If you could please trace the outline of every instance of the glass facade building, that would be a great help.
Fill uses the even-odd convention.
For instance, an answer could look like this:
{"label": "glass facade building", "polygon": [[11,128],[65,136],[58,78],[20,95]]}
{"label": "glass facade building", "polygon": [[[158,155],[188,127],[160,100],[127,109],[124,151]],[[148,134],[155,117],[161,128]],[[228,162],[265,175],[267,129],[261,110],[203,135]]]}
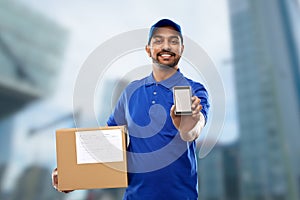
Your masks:
{"label": "glass facade building", "polygon": [[224,173],[224,167],[222,151],[222,147],[220,146],[215,146],[213,150],[204,158],[198,161],[199,191],[199,199],[208,200],[223,200],[225,196]]}
{"label": "glass facade building", "polygon": [[[21,134],[15,130],[18,125],[16,126],[15,113],[21,110],[27,105],[32,102],[52,94],[54,92],[59,72],[62,67],[63,58],[68,36],[68,31],[64,28],[43,15],[29,8],[15,0],[1,0],[0,3],[0,112],[0,199],[12,199],[12,195],[5,187],[8,181],[7,176],[10,165],[12,154],[16,153],[13,144],[13,140]],[[44,195],[46,189],[50,188],[52,182],[49,178],[50,172],[37,172],[33,169],[32,175],[35,182],[35,188],[43,187],[43,191],[38,191]],[[24,186],[24,188],[18,188],[14,195],[24,193],[23,198],[17,195],[15,199],[54,199],[53,196],[45,198],[33,197],[29,196],[25,198],[24,190],[30,190],[30,184],[24,184],[23,180],[19,187]],[[47,179],[46,185],[41,185],[45,182],[40,179]],[[29,182],[33,180],[25,178]],[[30,192],[34,195],[34,190]]]}
{"label": "glass facade building", "polygon": [[15,1],[5,0],[1,0],[0,3],[0,87],[0,107],[1,111],[0,116],[1,118],[18,110],[31,101],[47,95],[51,94],[56,83],[56,79],[62,63],[63,54],[66,44],[68,34],[66,30],[41,14],[37,13]]}
{"label": "glass facade building", "polygon": [[204,200],[240,200],[239,191],[239,163],[238,144],[237,142],[229,144],[217,144],[209,154],[204,158],[198,160],[199,192],[199,199]]}
{"label": "glass facade building", "polygon": [[238,105],[238,114],[240,138],[240,187],[242,200],[255,200],[274,199],[282,200],[299,199],[300,179],[300,147],[297,143],[300,139],[300,110],[299,106],[300,96],[299,90],[300,86],[299,61],[299,48],[297,44],[297,27],[295,16],[299,16],[299,6],[297,1],[267,0],[229,0],[230,17],[231,21],[233,59]]}

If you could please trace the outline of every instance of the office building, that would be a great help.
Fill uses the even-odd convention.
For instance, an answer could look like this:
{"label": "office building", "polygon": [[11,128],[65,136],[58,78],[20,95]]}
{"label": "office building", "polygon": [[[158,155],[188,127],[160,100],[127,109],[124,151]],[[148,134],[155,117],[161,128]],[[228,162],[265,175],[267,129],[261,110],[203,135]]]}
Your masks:
{"label": "office building", "polygon": [[199,199],[204,200],[240,200],[239,191],[239,157],[238,144],[239,143],[235,142],[230,144],[217,144],[212,150],[205,158],[198,160],[199,191]]}
{"label": "office building", "polygon": [[[68,32],[62,27],[43,15],[29,8],[15,0],[1,0],[0,3],[0,94],[0,164],[0,187],[0,199],[11,199],[11,195],[9,191],[4,191],[2,186],[6,184],[5,175],[8,164],[11,158],[12,146],[12,139],[15,133],[14,128],[16,127],[14,118],[14,114],[23,109],[25,106],[34,101],[52,94],[57,83],[58,74],[62,66],[63,56],[67,42]],[[24,189],[19,184],[19,199],[23,199],[21,191],[25,192],[27,184],[24,184]],[[46,177],[49,179],[49,172]]]}
{"label": "office building", "polygon": [[63,53],[66,45],[67,37],[67,31],[63,28],[44,16],[28,8],[14,0],[1,0],[0,3],[0,67],[0,118],[3,118],[18,111],[29,103],[35,100],[48,95],[52,93],[55,88],[57,76],[61,68]]}
{"label": "office building", "polygon": [[14,122],[12,118],[8,118],[0,120],[0,199],[6,199],[6,195],[3,189],[3,185],[5,184],[5,179],[4,181],[5,174],[7,170],[7,166],[10,159],[11,154],[11,150],[12,138],[13,128]]}
{"label": "office building", "polygon": [[239,149],[238,142],[234,142],[234,143],[224,145],[222,149],[222,157],[223,165],[224,175],[223,179],[224,189],[224,199],[229,200],[240,200],[240,187],[239,182],[240,176],[239,178],[240,172],[239,153]]}
{"label": "office building", "polygon": [[[12,136],[14,124],[13,124],[14,122],[12,118],[5,118],[7,119],[0,120],[0,166],[1,164],[5,164],[8,162],[11,152],[10,148],[12,139]],[[1,177],[0,180],[1,182]]]}
{"label": "office building", "polygon": [[300,199],[300,167],[300,143],[300,111],[299,106],[300,98],[299,52],[297,41],[300,34],[298,31],[295,16],[299,16],[299,2],[294,0],[285,1],[281,0],[229,0],[230,19],[231,23],[233,59],[238,107],[238,113],[240,140],[240,168],[241,172],[240,187],[241,200],[295,200]]}
{"label": "office building", "polygon": [[57,192],[52,186],[51,177],[51,173],[48,169],[38,166],[33,166],[30,166],[26,169],[24,171],[19,178],[11,199],[14,200],[52,200],[54,199],[61,200],[64,198],[64,194],[62,193]]}
{"label": "office building", "polygon": [[204,200],[225,200],[224,198],[225,194],[224,187],[224,170],[222,155],[222,147],[220,146],[215,146],[209,154],[204,158],[198,161],[198,171],[199,183],[198,181],[199,187],[199,199]]}

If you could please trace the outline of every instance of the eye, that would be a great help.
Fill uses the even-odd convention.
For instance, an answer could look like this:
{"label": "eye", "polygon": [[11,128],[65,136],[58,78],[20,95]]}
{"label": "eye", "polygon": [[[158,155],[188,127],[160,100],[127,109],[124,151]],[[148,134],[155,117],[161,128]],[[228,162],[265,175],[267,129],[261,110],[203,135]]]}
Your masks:
{"label": "eye", "polygon": [[158,38],[154,39],[153,43],[156,44],[160,44],[164,41],[161,40],[163,39]]}
{"label": "eye", "polygon": [[179,44],[179,40],[176,38],[172,38],[174,39],[171,39],[170,43],[173,45],[175,45]]}

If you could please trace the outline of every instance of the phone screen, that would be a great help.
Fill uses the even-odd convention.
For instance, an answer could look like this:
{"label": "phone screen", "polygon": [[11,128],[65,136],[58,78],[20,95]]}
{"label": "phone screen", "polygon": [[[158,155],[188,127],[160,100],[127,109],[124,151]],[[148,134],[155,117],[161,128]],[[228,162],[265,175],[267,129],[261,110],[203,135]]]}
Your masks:
{"label": "phone screen", "polygon": [[191,88],[188,86],[177,86],[173,88],[174,95],[175,109],[175,114],[180,115],[188,115],[192,114],[191,105]]}

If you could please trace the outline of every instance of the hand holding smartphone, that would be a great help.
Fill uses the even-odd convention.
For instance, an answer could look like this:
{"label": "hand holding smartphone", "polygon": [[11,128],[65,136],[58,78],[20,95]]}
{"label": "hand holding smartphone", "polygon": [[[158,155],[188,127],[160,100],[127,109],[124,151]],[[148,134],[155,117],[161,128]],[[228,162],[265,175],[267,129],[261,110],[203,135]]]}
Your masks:
{"label": "hand holding smartphone", "polygon": [[191,98],[192,96],[191,91],[191,87],[189,86],[175,86],[173,89],[173,95],[175,107],[175,115],[192,115],[192,103]]}

